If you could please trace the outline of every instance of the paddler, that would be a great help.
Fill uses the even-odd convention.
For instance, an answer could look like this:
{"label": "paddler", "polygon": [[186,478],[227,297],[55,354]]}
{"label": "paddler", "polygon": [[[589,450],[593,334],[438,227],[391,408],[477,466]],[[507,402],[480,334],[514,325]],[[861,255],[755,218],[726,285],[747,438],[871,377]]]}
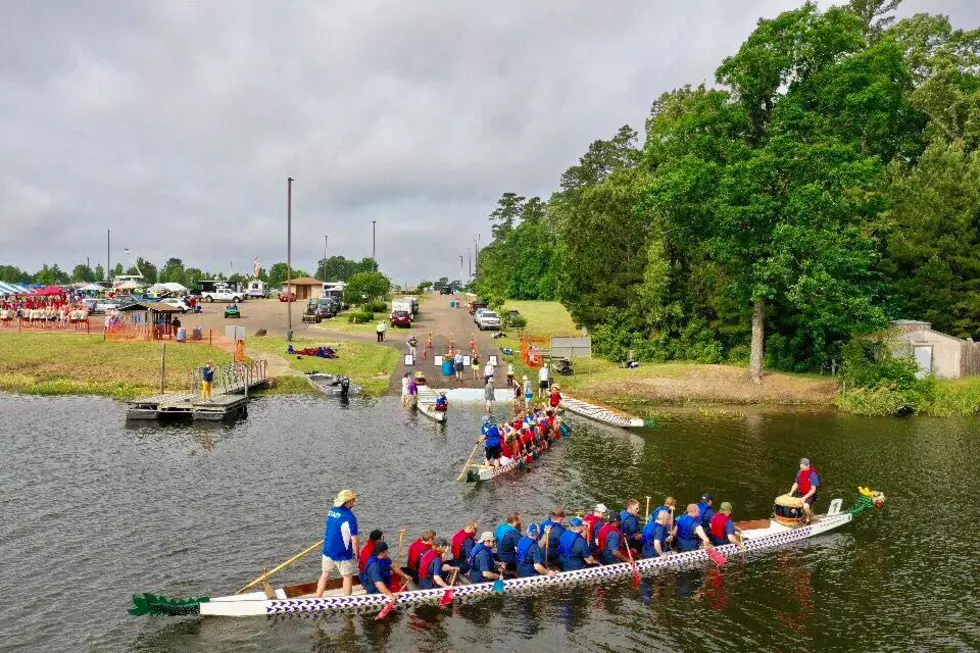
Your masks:
{"label": "paddler", "polygon": [[448,409],[448,400],[446,395],[446,391],[440,391],[435,403],[434,409],[438,412],[446,412]]}
{"label": "paddler", "polygon": [[735,544],[741,548],[746,549],[737,533],[735,523],[731,516],[733,505],[727,501],[721,503],[720,510],[712,518],[709,530],[709,538],[715,546],[730,544]]}
{"label": "paddler", "polygon": [[495,467],[499,466],[501,454],[501,436],[499,427],[488,419],[485,423],[485,427],[480,439],[484,441],[485,451],[485,455],[487,462]]}
{"label": "paddler", "polygon": [[595,550],[598,533],[601,528],[605,523],[605,519],[609,509],[604,504],[599,503],[594,508],[592,513],[583,518],[586,528],[585,537],[589,544],[591,552]]}
{"label": "paddler", "polygon": [[373,554],[366,564],[363,586],[367,594],[383,594],[393,601],[397,601],[397,596],[389,588],[392,577],[392,562],[389,555],[388,546],[385,542],[381,541],[376,546]]}
{"label": "paddler", "polygon": [[377,544],[384,540],[383,532],[379,529],[374,529],[369,535],[369,539],[361,549],[358,556],[358,561],[362,585],[364,582],[364,575],[367,563],[374,553]]}
{"label": "paddler", "polygon": [[805,524],[811,523],[813,517],[812,506],[816,500],[821,480],[816,469],[812,467],[809,458],[802,458],[800,461],[800,469],[797,473],[795,482],[794,482],[790,491],[790,495],[802,499],[805,516]]}
{"label": "paddler", "polygon": [[642,533],[639,518],[640,504],[638,500],[632,497],[627,500],[626,508],[620,513],[622,534],[627,545],[634,550],[634,553],[640,549],[642,542]]}
{"label": "paddler", "polygon": [[568,571],[582,569],[591,564],[597,564],[596,560],[592,557],[590,547],[582,533],[584,526],[583,520],[577,517],[572,517],[569,523],[569,527],[559,540],[559,563],[564,571]]}
{"label": "paddler", "polygon": [[643,543],[642,554],[644,558],[663,557],[667,557],[669,554],[667,541],[671,534],[670,522],[672,518],[672,514],[670,510],[666,510],[658,513],[655,519],[651,521],[644,527],[643,534]]}
{"label": "paddler", "polygon": [[676,520],[676,538],[678,551],[683,552],[696,550],[700,547],[702,543],[707,546],[711,546],[710,542],[701,524],[699,508],[697,504],[689,504],[686,509],[686,513]]}
{"label": "paddler", "polygon": [[610,517],[608,522],[600,528],[597,539],[597,544],[600,562],[605,565],[615,564],[621,562],[629,562],[629,557],[624,551],[623,538],[623,534],[620,527],[622,521],[619,515],[614,513]]}
{"label": "paddler", "polygon": [[561,508],[556,508],[546,520],[541,525],[542,538],[541,539],[541,544],[544,548],[546,558],[545,565],[557,560],[558,556],[559,540],[566,530],[565,525],[565,511]]}
{"label": "paddler", "polygon": [[335,567],[343,579],[343,590],[345,595],[351,595],[354,577],[359,573],[357,558],[360,547],[357,520],[352,510],[356,502],[357,496],[353,491],[346,489],[338,493],[334,501],[334,507],[328,513],[326,520],[321,563],[321,576],[318,582],[315,597],[322,597],[332,571]]}
{"label": "paddler", "polygon": [[436,536],[435,531],[427,530],[422,533],[420,538],[411,543],[408,548],[406,570],[413,580],[418,581],[418,569],[421,558],[434,544]]}
{"label": "paddler", "polygon": [[518,577],[529,577],[539,575],[555,575],[554,571],[547,569],[544,564],[544,555],[538,543],[541,531],[537,524],[531,523],[527,527],[525,536],[519,541],[516,554],[517,572]]}
{"label": "paddler", "polygon": [[479,526],[479,521],[471,519],[466,522],[464,527],[453,536],[451,549],[452,553],[452,564],[459,568],[461,574],[466,574],[469,570],[468,560],[476,543],[475,536]]}
{"label": "paddler", "polygon": [[706,493],[701,496],[701,501],[697,503],[702,528],[707,532],[710,527],[710,520],[715,516],[715,511],[713,508],[713,500],[711,494]]}
{"label": "paddler", "polygon": [[551,389],[548,401],[550,406],[552,410],[557,410],[561,406],[562,398],[559,384],[554,384]]}
{"label": "paddler", "polygon": [[521,538],[521,513],[513,512],[508,515],[506,522],[498,526],[494,534],[497,545],[497,557],[504,566],[505,571],[516,572],[516,563],[517,547]]}
{"label": "paddler", "polygon": [[668,513],[667,528],[668,530],[667,545],[669,549],[675,538],[674,530],[674,517],[677,507],[676,499],[672,496],[668,496],[662,505],[655,508],[649,517],[647,523],[656,522],[659,515],[664,512]]}
{"label": "paddler", "polygon": [[449,548],[448,543],[445,538],[439,538],[434,543],[433,547],[421,557],[419,569],[419,585],[421,589],[432,589],[436,587],[448,587],[449,583],[443,578],[444,571],[453,569],[444,563],[444,555]]}
{"label": "paddler", "polygon": [[493,534],[489,532],[483,532],[480,537],[480,541],[474,547],[468,560],[470,569],[469,578],[472,583],[481,583],[501,578],[501,574],[496,571],[497,567],[494,559],[493,550],[495,543]]}
{"label": "paddler", "polygon": [[532,383],[526,374],[522,378],[524,386],[524,397],[526,406],[529,408],[533,405],[534,395],[535,397],[534,388]]}

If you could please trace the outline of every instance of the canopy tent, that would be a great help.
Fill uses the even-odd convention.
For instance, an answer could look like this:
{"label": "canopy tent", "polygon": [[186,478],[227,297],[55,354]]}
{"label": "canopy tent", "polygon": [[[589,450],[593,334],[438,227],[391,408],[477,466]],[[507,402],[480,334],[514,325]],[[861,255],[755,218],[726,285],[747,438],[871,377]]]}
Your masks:
{"label": "canopy tent", "polygon": [[30,292],[29,290],[24,287],[20,285],[6,282],[0,282],[0,294],[26,294]]}
{"label": "canopy tent", "polygon": [[79,291],[84,292],[101,292],[106,289],[97,284],[87,284],[78,288]]}
{"label": "canopy tent", "polygon": [[37,296],[52,296],[65,294],[66,292],[62,287],[58,286],[50,286],[36,290],[30,294]]}
{"label": "canopy tent", "polygon": [[131,290],[144,287],[143,285],[133,281],[128,280],[118,284],[113,288],[116,290]]}
{"label": "canopy tent", "polygon": [[185,293],[189,290],[180,283],[174,282],[164,282],[153,284],[148,290],[156,293],[161,292],[181,293]]}

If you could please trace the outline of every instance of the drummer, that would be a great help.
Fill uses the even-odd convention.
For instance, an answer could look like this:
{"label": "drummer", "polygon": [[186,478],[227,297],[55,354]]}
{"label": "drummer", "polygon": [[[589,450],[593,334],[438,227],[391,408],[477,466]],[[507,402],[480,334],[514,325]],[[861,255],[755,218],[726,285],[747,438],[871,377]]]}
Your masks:
{"label": "drummer", "polygon": [[805,523],[810,524],[813,518],[812,505],[816,501],[821,481],[816,469],[812,467],[809,459],[804,457],[800,461],[800,469],[797,473],[796,478],[789,493],[793,497],[801,498],[803,501],[803,506],[805,517]]}

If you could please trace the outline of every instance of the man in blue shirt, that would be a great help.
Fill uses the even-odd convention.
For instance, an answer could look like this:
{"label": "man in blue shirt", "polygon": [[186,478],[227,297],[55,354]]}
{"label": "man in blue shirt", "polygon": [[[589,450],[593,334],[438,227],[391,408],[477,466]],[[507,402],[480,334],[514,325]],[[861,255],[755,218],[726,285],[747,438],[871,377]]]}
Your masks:
{"label": "man in blue shirt", "polygon": [[702,528],[706,531],[709,529],[711,520],[715,514],[712,497],[710,494],[706,493],[701,497],[701,501],[697,505],[699,511]]}
{"label": "man in blue shirt", "polygon": [[368,561],[365,570],[365,578],[364,589],[369,594],[382,593],[393,601],[397,601],[397,596],[389,589],[392,572],[392,566],[388,550],[388,545],[382,541],[375,546],[374,553]]}
{"label": "man in blue shirt", "polygon": [[444,570],[452,570],[445,565],[443,557],[449,547],[448,541],[444,538],[439,538],[429,550],[421,557],[419,567],[419,584],[421,589],[432,589],[436,587],[448,587],[449,584],[444,577]]}
{"label": "man in blue shirt", "polygon": [[634,498],[629,498],[626,505],[626,509],[620,512],[622,536],[626,543],[633,551],[635,556],[638,551],[642,543],[641,525],[638,518],[640,507],[639,501]]}
{"label": "man in blue shirt", "polygon": [[334,508],[327,514],[321,565],[322,573],[317,585],[316,598],[322,597],[332,571],[335,567],[343,578],[344,595],[351,595],[353,580],[359,573],[357,556],[360,549],[357,520],[352,510],[356,502],[357,496],[352,490],[342,490],[334,500]]}
{"label": "man in blue shirt", "polygon": [[671,520],[671,513],[668,509],[657,513],[656,521],[651,521],[644,527],[643,534],[643,543],[642,554],[644,558],[663,557],[667,557],[668,553],[667,540],[671,531],[669,524]]}
{"label": "man in blue shirt", "polygon": [[561,536],[566,530],[564,526],[565,520],[565,511],[561,508],[556,508],[548,518],[541,524],[542,538],[540,544],[544,549],[545,555],[545,565],[550,564],[558,559],[559,540]]}
{"label": "man in blue shirt", "polygon": [[484,442],[486,454],[486,459],[488,463],[494,466],[499,466],[501,453],[501,436],[499,428],[496,423],[488,422],[485,426],[484,434],[482,438]]}
{"label": "man in blue shirt", "polygon": [[481,583],[495,580],[502,577],[496,570],[497,566],[494,559],[493,550],[495,543],[493,534],[489,532],[483,532],[479,541],[471,552],[469,561],[470,569],[469,576],[472,583]]}
{"label": "man in blue shirt", "polygon": [[518,577],[529,577],[539,575],[555,575],[554,571],[547,569],[544,565],[544,555],[538,543],[538,539],[541,533],[540,528],[537,524],[531,523],[526,530],[526,535],[519,541],[516,554],[517,568]]}
{"label": "man in blue shirt", "polygon": [[508,515],[507,521],[496,528],[495,537],[498,547],[498,558],[505,566],[505,570],[514,572],[516,569],[516,559],[517,547],[521,538],[521,514],[518,512],[513,512]]}
{"label": "man in blue shirt", "polygon": [[598,563],[591,555],[589,546],[582,534],[583,526],[583,519],[574,516],[569,523],[569,527],[559,540],[559,562],[563,571],[568,571],[582,569],[589,565],[594,565]]}

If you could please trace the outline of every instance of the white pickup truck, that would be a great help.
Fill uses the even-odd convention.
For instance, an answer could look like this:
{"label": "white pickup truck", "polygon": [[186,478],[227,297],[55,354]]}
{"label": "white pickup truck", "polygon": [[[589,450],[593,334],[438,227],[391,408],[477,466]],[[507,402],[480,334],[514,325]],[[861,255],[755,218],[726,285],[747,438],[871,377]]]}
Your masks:
{"label": "white pickup truck", "polygon": [[480,330],[493,329],[500,329],[501,324],[499,315],[493,311],[485,310],[476,315],[476,324]]}
{"label": "white pickup truck", "polygon": [[201,294],[201,300],[207,302],[222,301],[238,303],[242,301],[244,297],[244,293],[227,288],[218,288],[212,291],[203,291]]}

